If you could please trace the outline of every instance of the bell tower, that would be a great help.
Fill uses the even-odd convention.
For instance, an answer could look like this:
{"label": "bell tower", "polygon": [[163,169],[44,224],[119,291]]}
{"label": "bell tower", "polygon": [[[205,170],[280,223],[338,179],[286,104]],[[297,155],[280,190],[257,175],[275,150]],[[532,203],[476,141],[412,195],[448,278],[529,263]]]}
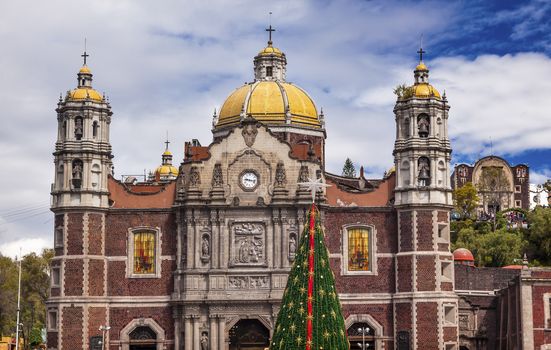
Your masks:
{"label": "bell tower", "polygon": [[441,95],[429,82],[429,70],[422,60],[425,52],[421,47],[419,54],[419,62],[414,71],[414,84],[409,87],[399,87],[396,91],[398,98],[394,109],[396,125],[396,139],[393,153],[396,171],[395,202],[398,219],[398,243],[395,305],[395,331],[397,348],[426,349],[457,349],[458,325],[458,310],[457,297],[454,292],[453,258],[450,252],[449,216],[452,205],[449,164],[451,156],[451,149],[447,128],[449,106],[445,95]]}
{"label": "bell tower", "polygon": [[77,206],[84,207],[95,207],[108,208],[108,200],[107,178],[112,168],[112,160],[111,146],[109,142],[109,128],[112,114],[110,105],[100,93],[92,88],[92,74],[86,63],[86,59],[89,55],[84,52],[84,63],[77,75],[77,88],[67,92],[64,99],[60,98],[57,108],[58,134],[54,153],[56,170],[54,183],[52,189],[52,207],[56,208]]}
{"label": "bell tower", "polygon": [[47,302],[47,335],[49,349],[85,349],[92,348],[93,342],[101,338],[100,326],[108,324],[107,277],[107,260],[105,256],[106,214],[109,207],[108,194],[108,176],[112,170],[112,155],[109,140],[109,128],[112,114],[110,105],[103,95],[92,88],[92,74],[86,63],[87,51],[83,53],[84,63],[77,75],[77,87],[67,92],[64,98],[60,97],[56,108],[58,125],[57,139],[54,152],[55,178],[51,191],[52,198],[51,209],[54,213],[54,245],[55,255],[51,263],[51,273],[50,296]]}

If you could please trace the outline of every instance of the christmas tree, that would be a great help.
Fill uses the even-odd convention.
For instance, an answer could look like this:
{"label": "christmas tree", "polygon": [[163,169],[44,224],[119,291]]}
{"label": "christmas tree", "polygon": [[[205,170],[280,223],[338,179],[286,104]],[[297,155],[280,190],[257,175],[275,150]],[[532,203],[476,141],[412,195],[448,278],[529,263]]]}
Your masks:
{"label": "christmas tree", "polygon": [[279,313],[274,334],[271,341],[270,350],[318,350],[322,349],[331,350],[348,350],[349,346],[340,304],[335,287],[334,276],[329,264],[328,252],[324,242],[324,235],[321,227],[320,214],[313,203],[307,217],[309,225],[305,227],[289,277]]}

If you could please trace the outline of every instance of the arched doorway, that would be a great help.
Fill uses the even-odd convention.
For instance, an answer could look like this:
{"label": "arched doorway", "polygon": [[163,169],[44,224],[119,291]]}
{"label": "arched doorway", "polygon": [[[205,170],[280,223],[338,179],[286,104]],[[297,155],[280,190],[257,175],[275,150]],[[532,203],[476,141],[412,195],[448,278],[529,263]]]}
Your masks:
{"label": "arched doorway", "polygon": [[375,331],[373,327],[366,322],[355,322],[348,328],[347,333],[350,346],[350,350],[368,350],[375,349]]}
{"label": "arched doorway", "polygon": [[230,342],[229,347],[230,350],[262,350],[269,347],[270,334],[268,329],[257,319],[244,319],[237,322],[229,331],[229,338]]}
{"label": "arched doorway", "polygon": [[156,347],[157,334],[150,328],[146,326],[141,326],[134,329],[129,335],[129,350],[156,350],[157,346]]}

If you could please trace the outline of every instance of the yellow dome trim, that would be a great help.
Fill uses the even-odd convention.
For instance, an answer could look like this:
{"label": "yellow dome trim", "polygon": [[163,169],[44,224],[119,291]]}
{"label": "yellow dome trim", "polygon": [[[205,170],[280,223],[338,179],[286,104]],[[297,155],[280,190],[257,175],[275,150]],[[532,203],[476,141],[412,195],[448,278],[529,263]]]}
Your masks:
{"label": "yellow dome trim", "polygon": [[432,86],[432,85],[425,83],[420,83],[422,84],[417,84],[412,86],[410,89],[412,89],[412,95],[419,98],[429,98],[433,97],[439,99],[441,98],[441,96],[437,89]]}
{"label": "yellow dome trim", "polygon": [[89,68],[87,68],[89,67],[85,65],[80,68],[79,73],[87,74],[91,74],[91,72]]}
{"label": "yellow dome trim", "polygon": [[160,166],[156,169],[155,174],[158,174],[162,176],[167,176],[172,175],[177,176],[179,172],[178,168],[175,167],[171,165],[163,165],[161,166]]}
{"label": "yellow dome trim", "polygon": [[172,153],[168,150],[167,150],[161,155],[166,156],[172,156]]}
{"label": "yellow dome trim", "polygon": [[317,110],[313,101],[304,90],[290,83],[275,81],[260,81],[251,84],[247,84],[235,90],[225,101],[220,111],[216,128],[239,124],[243,107],[245,105],[245,113],[252,116],[256,120],[270,124],[287,124],[287,108],[290,115],[290,124],[320,128],[321,124],[318,118]]}
{"label": "yellow dome trim", "polygon": [[103,100],[103,96],[97,91],[93,89],[89,88],[79,88],[72,90],[69,94],[69,98],[77,100],[84,100],[89,98],[90,99],[97,101],[101,101]]}
{"label": "yellow dome trim", "polygon": [[260,55],[271,55],[273,54],[278,56],[282,56],[284,54],[279,49],[270,45],[269,45],[266,47],[257,54]]}
{"label": "yellow dome trim", "polygon": [[417,71],[428,71],[428,69],[426,65],[422,62],[418,64],[415,69]]}
{"label": "yellow dome trim", "polygon": [[235,90],[226,100],[222,106],[219,115],[219,119],[221,123],[224,118],[238,117],[240,116],[245,100],[250,90],[250,86],[251,85],[247,84]]}
{"label": "yellow dome trim", "polygon": [[279,87],[276,83],[265,81],[267,82],[261,82],[255,85],[250,95],[247,111],[247,114],[251,114],[256,116],[263,115],[271,119],[270,116],[276,115],[284,117],[285,113],[284,101],[283,98],[282,93]]}
{"label": "yellow dome trim", "polygon": [[283,86],[287,95],[291,112],[294,115],[313,118],[319,125],[318,119],[317,112],[314,104],[312,100],[306,93],[306,92],[298,87],[288,83],[282,83]]}

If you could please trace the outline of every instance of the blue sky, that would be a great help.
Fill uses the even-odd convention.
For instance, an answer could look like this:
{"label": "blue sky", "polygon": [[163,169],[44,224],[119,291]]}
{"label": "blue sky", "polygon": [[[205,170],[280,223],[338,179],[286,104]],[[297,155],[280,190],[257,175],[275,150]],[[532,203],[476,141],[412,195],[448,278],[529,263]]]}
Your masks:
{"label": "blue sky", "polygon": [[274,44],[286,53],[288,61],[287,79],[307,90],[325,114],[327,131],[327,165],[329,172],[340,173],[347,155],[358,165],[365,166],[370,177],[380,177],[393,163],[392,152],[395,130],[392,109],[396,99],[391,90],[400,83],[412,84],[421,34],[432,84],[441,92],[446,92],[450,106],[449,132],[454,150],[452,163],[473,161],[492,152],[513,162],[530,164],[532,182],[540,183],[551,177],[551,100],[548,96],[551,89],[551,3],[544,1],[374,1],[347,0],[297,1],[217,0],[161,1],[99,0],[94,2],[55,0],[44,2],[22,0],[0,2],[0,38],[3,48],[0,58],[0,122],[0,160],[3,165],[0,175],[0,253],[14,255],[20,245],[29,250],[36,250],[52,244],[52,214],[48,212],[49,190],[54,174],[52,156],[57,128],[55,109],[59,94],[75,87],[85,36],[88,42],[89,65],[94,75],[94,87],[109,96],[114,113],[111,130],[116,175],[140,174],[159,165],[167,129],[175,159],[182,159],[184,142],[196,138],[206,145],[211,141],[212,113],[236,87],[253,79],[252,58],[265,44],[268,13],[273,11]]}

